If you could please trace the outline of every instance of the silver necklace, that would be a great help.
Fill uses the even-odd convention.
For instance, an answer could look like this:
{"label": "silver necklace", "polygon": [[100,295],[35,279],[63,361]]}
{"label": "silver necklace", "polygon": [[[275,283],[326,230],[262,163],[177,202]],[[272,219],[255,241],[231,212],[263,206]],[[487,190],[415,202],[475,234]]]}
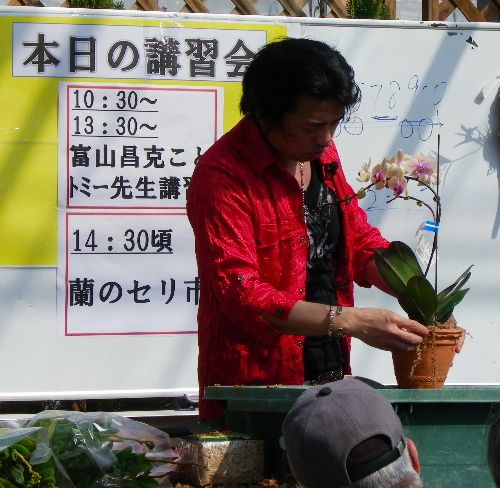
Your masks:
{"label": "silver necklace", "polygon": [[309,235],[309,231],[307,227],[307,213],[308,213],[305,201],[305,193],[304,172],[304,162],[299,162],[300,178],[300,184],[302,196],[302,204],[304,220]]}

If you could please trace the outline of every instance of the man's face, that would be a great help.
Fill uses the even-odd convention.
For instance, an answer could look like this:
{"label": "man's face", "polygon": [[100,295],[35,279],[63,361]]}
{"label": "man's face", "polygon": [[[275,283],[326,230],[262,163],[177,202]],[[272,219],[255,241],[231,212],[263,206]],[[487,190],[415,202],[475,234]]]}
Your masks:
{"label": "man's face", "polygon": [[277,150],[283,161],[310,161],[318,158],[331,143],[333,134],[344,115],[344,107],[337,102],[330,100],[320,100],[302,95],[299,99],[295,110],[286,114],[283,118],[281,125],[271,129],[267,136],[268,142]]}

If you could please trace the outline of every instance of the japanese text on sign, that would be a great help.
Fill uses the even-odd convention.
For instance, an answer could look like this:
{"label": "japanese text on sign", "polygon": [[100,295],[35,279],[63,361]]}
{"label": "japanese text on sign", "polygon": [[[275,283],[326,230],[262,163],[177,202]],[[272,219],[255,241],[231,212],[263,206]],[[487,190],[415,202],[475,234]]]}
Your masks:
{"label": "japanese text on sign", "polygon": [[266,31],[195,29],[172,27],[147,27],[96,25],[49,25],[34,23],[15,23],[13,34],[13,59],[17,61],[13,68],[13,76],[84,77],[172,80],[233,81],[240,82],[248,66],[258,49],[266,43]]}
{"label": "japanese text on sign", "polygon": [[66,275],[58,277],[65,280],[64,318],[66,335],[169,333],[187,333],[196,331],[194,318],[200,292],[200,284],[192,263],[193,239],[185,214],[161,213],[137,213],[93,214],[68,212],[66,216]]}
{"label": "japanese text on sign", "polygon": [[222,99],[220,89],[214,88],[176,87],[143,87],[132,85],[77,85],[67,84],[61,99],[61,129],[66,130],[66,142],[65,155],[67,172],[65,181],[61,181],[61,197],[68,208],[181,208],[185,206],[186,193],[195,164],[200,155],[221,135],[222,128],[221,111]]}
{"label": "japanese text on sign", "polygon": [[195,264],[193,235],[185,212],[186,193],[195,164],[200,156],[222,133],[222,88],[213,87],[165,86],[147,86],[116,84],[76,84],[63,82],[59,89],[59,225],[58,308],[66,336],[130,334],[163,334],[196,333],[196,312],[201,291]]}

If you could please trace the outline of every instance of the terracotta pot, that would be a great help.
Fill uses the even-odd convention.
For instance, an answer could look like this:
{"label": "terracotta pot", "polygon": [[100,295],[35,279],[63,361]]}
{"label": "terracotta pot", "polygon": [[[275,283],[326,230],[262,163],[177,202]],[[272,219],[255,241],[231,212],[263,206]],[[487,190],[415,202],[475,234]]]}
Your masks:
{"label": "terracotta pot", "polygon": [[395,373],[398,386],[404,388],[425,389],[442,388],[448,374],[449,369],[452,365],[455,352],[455,348],[463,332],[461,328],[442,328],[438,327],[431,327],[431,333],[416,350],[405,352],[392,352]]}

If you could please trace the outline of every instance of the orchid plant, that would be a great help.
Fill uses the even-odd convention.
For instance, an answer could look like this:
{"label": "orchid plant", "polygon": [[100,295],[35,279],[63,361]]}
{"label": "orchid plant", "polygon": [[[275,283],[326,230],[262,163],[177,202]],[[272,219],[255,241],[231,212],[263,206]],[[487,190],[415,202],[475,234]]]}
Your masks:
{"label": "orchid plant", "polygon": [[[441,216],[441,205],[438,191],[439,185],[439,164],[434,158],[420,154],[411,156],[399,150],[395,156],[388,158],[371,168],[371,160],[361,166],[358,176],[358,181],[369,184],[359,190],[356,195],[359,199],[364,198],[369,190],[392,189],[393,195],[387,203],[400,199],[415,201],[417,205],[426,207],[432,213],[433,221],[427,221],[424,228],[434,232],[431,254],[425,272],[423,272],[413,250],[403,242],[395,241],[386,249],[377,249],[375,255],[376,265],[384,280],[395,293],[398,301],[409,317],[425,325],[433,325],[446,322],[451,316],[455,307],[464,297],[469,289],[463,289],[471,274],[471,266],[452,284],[437,294],[437,259],[436,259],[435,282],[434,287],[426,278],[433,258],[437,252],[437,233]],[[435,208],[424,201],[408,194],[408,185],[411,181],[428,189],[432,194]]]}

